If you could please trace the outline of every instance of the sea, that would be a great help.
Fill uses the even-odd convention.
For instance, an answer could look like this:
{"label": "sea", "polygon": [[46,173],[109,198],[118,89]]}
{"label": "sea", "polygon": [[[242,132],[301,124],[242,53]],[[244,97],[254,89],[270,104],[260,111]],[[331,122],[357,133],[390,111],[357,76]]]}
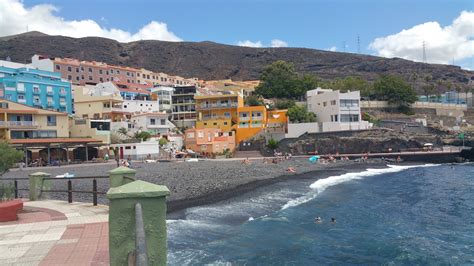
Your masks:
{"label": "sea", "polygon": [[[247,193],[229,200],[210,205],[191,208],[168,216],[168,265],[323,265],[328,264],[357,265],[474,265],[474,164],[427,164],[414,166],[390,166],[384,169],[370,169],[357,173],[349,173],[317,180],[292,180],[271,185]],[[317,216],[322,218],[322,223],[314,223]],[[336,222],[332,223],[330,218],[335,218]]]}

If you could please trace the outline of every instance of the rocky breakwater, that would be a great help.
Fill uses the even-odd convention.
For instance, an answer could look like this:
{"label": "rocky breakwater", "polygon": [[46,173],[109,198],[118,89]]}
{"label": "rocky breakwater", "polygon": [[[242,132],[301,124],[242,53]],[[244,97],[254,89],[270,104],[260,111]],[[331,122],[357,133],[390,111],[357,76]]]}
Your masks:
{"label": "rocky breakwater", "polygon": [[[278,149],[283,152],[288,152],[297,155],[301,155],[313,153],[316,151],[320,154],[332,154],[339,153],[344,154],[363,153],[367,152],[376,153],[386,152],[390,149],[395,152],[398,151],[404,151],[417,148],[421,148],[426,143],[433,143],[435,147],[441,147],[443,143],[441,138],[437,135],[425,134],[416,134],[402,133],[388,129],[376,129],[372,130],[355,132],[334,132],[326,133],[306,134],[294,139],[284,139],[278,144]],[[271,152],[267,150],[267,154]]]}

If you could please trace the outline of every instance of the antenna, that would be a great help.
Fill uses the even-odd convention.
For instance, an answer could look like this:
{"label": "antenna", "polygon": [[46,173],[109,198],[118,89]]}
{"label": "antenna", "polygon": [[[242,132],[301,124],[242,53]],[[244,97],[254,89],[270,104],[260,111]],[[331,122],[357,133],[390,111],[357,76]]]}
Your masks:
{"label": "antenna", "polygon": [[423,47],[423,63],[426,63],[427,62],[426,53],[426,43],[424,40],[422,45]]}
{"label": "antenna", "polygon": [[343,51],[345,54],[346,50],[346,41],[343,41]]}
{"label": "antenna", "polygon": [[361,53],[360,46],[360,37],[361,36],[357,35],[357,53],[360,54]]}

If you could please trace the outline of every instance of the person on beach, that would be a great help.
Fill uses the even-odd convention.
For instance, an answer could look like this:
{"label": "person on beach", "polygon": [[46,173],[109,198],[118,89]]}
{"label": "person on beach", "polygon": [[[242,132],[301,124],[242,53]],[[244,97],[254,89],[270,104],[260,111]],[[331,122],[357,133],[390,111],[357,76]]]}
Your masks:
{"label": "person on beach", "polygon": [[287,170],[287,172],[294,173],[296,173],[296,169],[293,167],[289,167]]}
{"label": "person on beach", "polygon": [[396,162],[399,163],[401,162],[401,157],[399,156],[397,156]]}
{"label": "person on beach", "polygon": [[321,216],[320,218],[319,216],[315,218],[315,223],[322,223],[322,221]]}

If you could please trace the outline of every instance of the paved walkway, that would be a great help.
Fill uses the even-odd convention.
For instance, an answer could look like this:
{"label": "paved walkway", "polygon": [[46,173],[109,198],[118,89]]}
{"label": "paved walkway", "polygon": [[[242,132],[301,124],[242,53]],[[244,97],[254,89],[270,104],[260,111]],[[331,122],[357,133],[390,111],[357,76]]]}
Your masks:
{"label": "paved walkway", "polygon": [[19,220],[14,222],[0,223],[0,265],[108,265],[108,206],[93,206],[89,203],[76,203],[68,204],[67,202],[47,200],[43,201],[25,202],[23,212],[19,214]]}

